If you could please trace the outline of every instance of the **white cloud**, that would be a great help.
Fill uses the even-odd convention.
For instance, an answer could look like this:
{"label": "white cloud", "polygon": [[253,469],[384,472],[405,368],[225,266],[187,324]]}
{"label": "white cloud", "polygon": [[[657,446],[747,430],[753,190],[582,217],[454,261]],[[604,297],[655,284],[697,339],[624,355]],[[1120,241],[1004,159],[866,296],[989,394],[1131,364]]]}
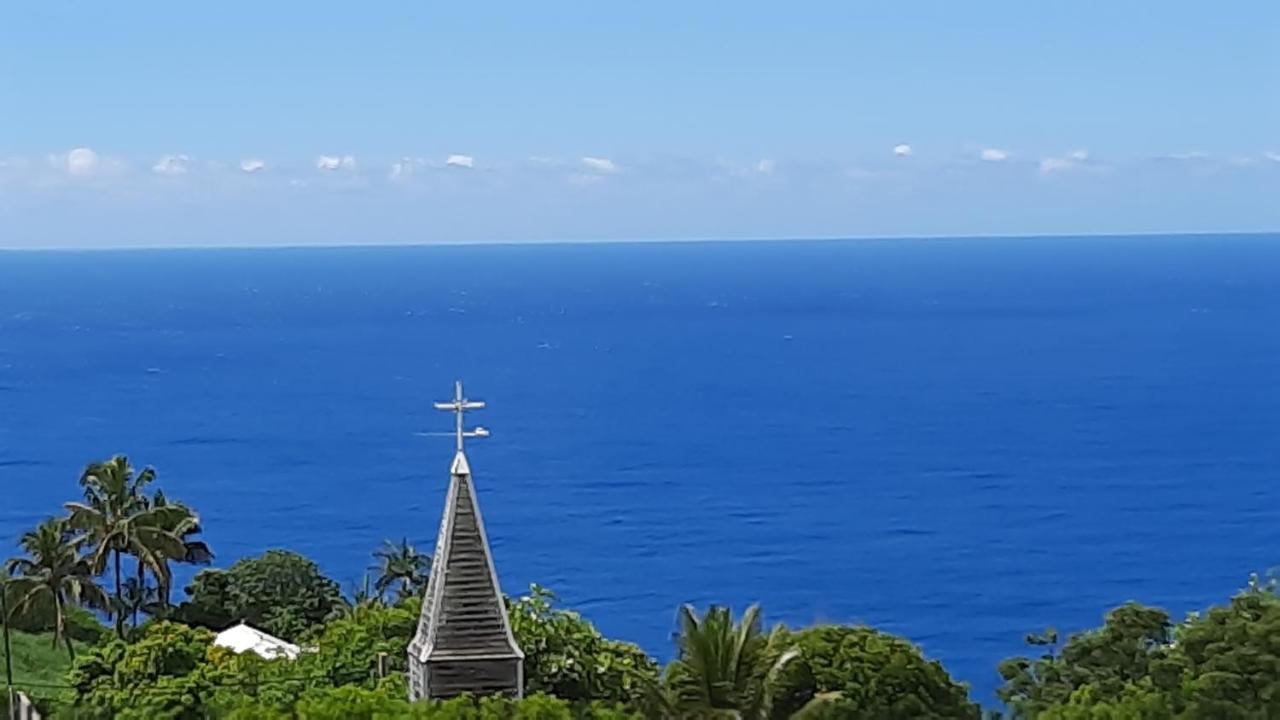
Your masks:
{"label": "white cloud", "polygon": [[453,167],[467,169],[474,167],[474,158],[464,155],[449,155],[443,162],[420,157],[414,157],[406,156],[391,164],[389,176],[392,180],[406,181],[421,169],[440,170]]}
{"label": "white cloud", "polygon": [[103,155],[89,148],[79,147],[63,153],[50,154],[46,156],[44,166],[48,169],[43,172],[37,159],[34,165],[24,160],[13,167],[28,166],[31,170],[27,179],[37,184],[57,183],[60,178],[88,179],[109,176],[118,176],[128,172],[130,166],[120,158]]}
{"label": "white cloud", "polygon": [[390,176],[393,179],[403,179],[412,173],[412,159],[406,158],[402,161],[393,163],[391,167]]}
{"label": "white cloud", "polygon": [[171,176],[177,176],[187,173],[189,164],[189,157],[183,154],[175,154],[171,155],[166,155],[159,159],[152,168],[152,171],[157,174]]}
{"label": "white cloud", "polygon": [[247,158],[241,160],[239,164],[241,171],[251,174],[264,170],[267,167],[265,161],[257,158]]}
{"label": "white cloud", "polygon": [[98,155],[92,150],[88,148],[77,148],[68,152],[66,158],[66,163],[68,172],[73,175],[86,175],[90,174],[98,167],[99,161]]}
{"label": "white cloud", "polygon": [[396,180],[406,180],[415,173],[418,168],[430,167],[439,168],[443,167],[440,163],[427,160],[422,158],[409,157],[405,156],[400,161],[392,163],[390,175],[391,179]]}
{"label": "white cloud", "polygon": [[756,165],[756,172],[762,174],[768,175],[773,173],[775,169],[775,162],[771,159],[761,159]]}
{"label": "white cloud", "polygon": [[65,153],[50,155],[48,159],[50,165],[54,168],[74,176],[81,177],[92,175],[100,166],[100,158],[96,152],[88,148],[75,148]]}
{"label": "white cloud", "polygon": [[352,155],[338,156],[330,156],[322,155],[316,158],[316,168],[322,170],[330,171],[341,170],[353,170],[356,165],[355,159]]}
{"label": "white cloud", "polygon": [[1082,149],[1077,149],[1061,156],[1046,158],[1039,163],[1039,169],[1042,174],[1049,174],[1071,169],[1087,164],[1090,158],[1089,151]]}
{"label": "white cloud", "polygon": [[1075,162],[1068,158],[1047,158],[1040,161],[1039,168],[1041,173],[1047,174],[1068,169],[1074,166]]}
{"label": "white cloud", "polygon": [[1001,162],[1009,158],[1009,153],[1005,150],[997,148],[986,148],[980,151],[979,156],[981,160],[989,162]]}
{"label": "white cloud", "polygon": [[472,156],[460,154],[450,154],[445,162],[445,166],[469,169],[474,168],[474,159]]}
{"label": "white cloud", "polygon": [[1275,162],[1280,163],[1280,152],[1268,151],[1263,154],[1263,157],[1268,160]]}
{"label": "white cloud", "polygon": [[898,144],[893,147],[893,152],[895,156],[902,157],[910,156],[912,152],[912,147],[908,144]]}
{"label": "white cloud", "polygon": [[602,174],[612,174],[618,172],[619,168],[611,159],[606,158],[590,157],[581,157],[581,163],[584,168]]}

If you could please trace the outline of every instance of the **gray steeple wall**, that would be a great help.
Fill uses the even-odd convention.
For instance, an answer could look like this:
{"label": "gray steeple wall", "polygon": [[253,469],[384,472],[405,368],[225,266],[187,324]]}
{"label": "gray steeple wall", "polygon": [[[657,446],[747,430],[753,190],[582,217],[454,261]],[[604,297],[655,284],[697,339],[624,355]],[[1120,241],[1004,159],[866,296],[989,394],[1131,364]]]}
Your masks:
{"label": "gray steeple wall", "polygon": [[515,642],[493,562],[467,461],[461,450],[456,457],[417,633],[409,648],[409,675],[410,699],[447,698],[466,693],[478,696],[497,694],[519,697],[523,695],[523,654]]}

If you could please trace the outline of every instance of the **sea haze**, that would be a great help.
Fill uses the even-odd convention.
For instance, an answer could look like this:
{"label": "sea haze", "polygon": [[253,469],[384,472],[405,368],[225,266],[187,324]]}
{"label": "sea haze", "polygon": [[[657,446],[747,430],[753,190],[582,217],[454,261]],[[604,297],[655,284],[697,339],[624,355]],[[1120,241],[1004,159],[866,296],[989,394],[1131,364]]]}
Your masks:
{"label": "sea haze", "polygon": [[614,635],[667,659],[678,603],[761,603],[771,623],[864,622],[912,638],[991,703],[998,660],[1022,651],[1022,636],[1050,625],[1067,631],[1097,625],[1106,609],[1133,598],[1183,613],[1226,598],[1256,572],[1280,563],[1280,443],[1280,236],[1148,237],[25,253],[0,253],[0,547],[10,555],[20,534],[76,496],[81,466],[119,451],[158,469],[163,489],[200,510],[220,565],[277,546],[311,555],[348,587],[358,583],[380,541],[405,537],[429,552],[437,529],[453,444],[451,418],[430,408],[460,379],[490,407],[473,417],[494,435],[471,443],[469,454],[504,590],[514,594],[537,581]]}

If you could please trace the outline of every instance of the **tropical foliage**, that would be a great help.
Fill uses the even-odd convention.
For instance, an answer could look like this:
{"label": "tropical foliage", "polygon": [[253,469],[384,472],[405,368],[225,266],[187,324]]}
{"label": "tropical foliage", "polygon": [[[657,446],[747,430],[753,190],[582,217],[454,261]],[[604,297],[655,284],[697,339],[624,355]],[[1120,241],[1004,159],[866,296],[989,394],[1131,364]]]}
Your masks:
{"label": "tropical foliage", "polygon": [[157,614],[161,613],[158,600],[159,596],[157,589],[136,578],[131,577],[124,580],[121,598],[117,600],[113,598],[112,603],[115,612],[123,618],[129,618],[133,628],[137,628],[140,613]]}
{"label": "tropical foliage", "polygon": [[999,671],[1006,681],[998,695],[1009,705],[1015,718],[1040,718],[1048,720],[1107,720],[1111,718],[1182,718],[1247,719],[1280,717],[1280,601],[1272,587],[1255,583],[1223,605],[1174,625],[1165,611],[1130,603],[1109,613],[1102,628],[1072,636],[1060,650],[1040,637],[1028,638],[1047,650],[1038,658],[1017,657],[1002,664]]}
{"label": "tropical foliage", "polygon": [[542,694],[534,694],[520,700],[491,697],[476,699],[465,696],[442,702],[409,703],[403,696],[394,696],[382,691],[346,686],[340,687],[317,688],[304,693],[290,713],[283,713],[249,702],[231,702],[219,708],[229,720],[284,720],[289,717],[304,720],[400,719],[411,720],[644,720],[644,716],[635,711],[601,704],[574,705],[565,700]]}
{"label": "tropical foliage", "polygon": [[[796,649],[797,655],[783,670],[775,692],[774,718],[793,717],[809,706],[803,717],[838,717],[853,720],[974,720],[980,717],[980,708],[969,700],[967,687],[954,681],[939,662],[927,660],[916,646],[904,639],[863,626],[822,625],[804,629],[789,636],[788,640]],[[813,705],[814,697],[827,705],[821,711]]]}
{"label": "tropical foliage", "polygon": [[296,553],[278,549],[268,551],[260,557],[241,559],[226,570],[212,569],[200,571],[186,591],[191,598],[174,610],[173,619],[219,631],[238,622],[244,622],[292,642],[309,630],[340,614],[344,605],[338,584],[323,574],[314,562]]}
{"label": "tropical foliage", "polygon": [[170,718],[201,717],[225,679],[214,659],[225,659],[229,651],[218,652],[212,645],[213,634],[208,630],[167,622],[159,622],[146,626],[131,643],[115,639],[81,655],[72,667],[70,681],[75,691],[73,706],[66,714],[79,718]]}
{"label": "tropical foliage", "polygon": [[[375,550],[376,574],[348,600],[314,562],[279,549],[196,575],[181,606],[171,607],[174,563],[205,564],[213,559],[193,510],[151,489],[154,470],[135,471],[123,456],[90,466],[80,477],[85,501],[68,504],[69,517],[49,519],[21,537],[21,554],[5,563],[0,579],[10,612],[5,627],[48,634],[19,634],[16,654],[20,674],[41,680],[45,716],[85,718],[529,718],[805,720],[977,720],[981,711],[941,665],[904,639],[856,625],[766,629],[758,607],[750,607],[737,620],[727,607],[680,608],[674,658],[664,670],[637,646],[608,639],[578,613],[556,607],[554,594],[535,585],[527,595],[507,602],[514,634],[525,653],[525,700],[459,698],[448,702],[406,702],[406,647],[416,627],[431,560],[403,540]],[[1177,623],[1163,610],[1130,603],[1111,611],[1100,628],[1061,640],[1054,630],[1026,636],[1035,653],[1001,663],[999,695],[1011,718],[1035,720],[1121,720],[1264,719],[1280,717],[1280,602],[1275,583],[1255,580],[1228,603]],[[240,620],[304,646],[297,660],[270,660],[213,646],[213,633]],[[92,613],[97,610],[114,618],[117,633],[110,633]],[[71,658],[65,687],[51,682]]]}
{"label": "tropical foliage", "polygon": [[52,642],[55,646],[62,642],[72,657],[76,652],[66,631],[68,614],[71,608],[83,605],[105,609],[109,600],[95,581],[90,563],[77,554],[77,540],[64,519],[54,518],[45,521],[35,529],[23,535],[19,543],[26,555],[9,560],[5,569],[14,576],[6,581],[5,592],[11,593],[13,612],[21,612],[29,608],[43,609],[53,616]]}
{"label": "tropical foliage", "polygon": [[681,717],[719,717],[764,720],[772,715],[774,697],[780,687],[779,678],[781,672],[798,654],[783,627],[764,633],[758,605],[749,607],[736,624],[728,607],[713,606],[700,618],[691,606],[683,606],[679,612],[678,657],[667,667],[665,679],[665,699],[669,711]]}
{"label": "tropical foliage", "polygon": [[[157,490],[149,502],[150,506],[160,511],[159,519],[162,531],[181,542],[181,552],[175,556],[167,556],[165,548],[156,548],[160,561],[199,565],[209,565],[214,558],[214,554],[207,544],[197,537],[202,531],[200,520],[195,512],[182,503],[170,501],[162,491]],[[167,573],[163,576],[157,577],[156,602],[160,612],[164,612],[171,606],[172,584],[171,574]]]}
{"label": "tropical foliage", "polygon": [[404,538],[399,544],[387,542],[373,554],[379,565],[373,569],[379,573],[374,586],[378,594],[383,595],[394,588],[396,602],[422,594],[426,587],[429,578],[431,563],[430,556],[422,554]]}
{"label": "tropical foliage", "polygon": [[[586,703],[536,694],[522,702],[491,699],[409,705],[403,676],[405,651],[416,621],[417,606],[375,608],[330,623],[305,641],[311,650],[294,661],[262,659],[250,652],[240,656],[212,645],[212,632],[171,622],[150,623],[130,642],[114,639],[80,656],[71,672],[76,698],[63,714],[84,718],[162,718],[222,716],[240,718],[330,717],[525,718],[639,718],[641,713],[604,702]],[[391,664],[379,671],[377,660],[382,654]]]}
{"label": "tropical foliage", "polygon": [[600,701],[641,706],[650,699],[658,683],[658,668],[656,663],[636,645],[607,639],[589,622],[574,612],[553,607],[555,595],[544,588],[533,585],[529,594],[509,604],[509,614],[514,635],[525,656],[525,683],[527,692],[542,692],[576,702]]}
{"label": "tropical foliage", "polygon": [[87,550],[85,558],[94,574],[110,570],[113,581],[113,601],[110,606],[118,634],[124,636],[125,618],[132,610],[125,600],[122,560],[127,555],[135,559],[137,584],[134,595],[144,595],[148,572],[154,577],[160,589],[158,597],[160,606],[166,604],[172,576],[171,562],[207,562],[212,556],[207,547],[191,538],[200,531],[198,518],[184,505],[168,502],[161,493],[154,498],[147,497],[146,490],[156,479],[156,472],[148,467],[137,473],[124,455],[118,455],[104,462],[89,465],[79,478],[85,501],[67,504],[69,526],[82,534],[78,540]]}

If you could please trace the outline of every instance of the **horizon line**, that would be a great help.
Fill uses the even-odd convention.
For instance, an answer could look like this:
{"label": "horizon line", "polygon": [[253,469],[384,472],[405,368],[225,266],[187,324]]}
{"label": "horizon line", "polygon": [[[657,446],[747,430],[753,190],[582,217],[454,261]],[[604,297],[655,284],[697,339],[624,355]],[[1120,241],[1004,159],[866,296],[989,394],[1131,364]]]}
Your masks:
{"label": "horizon line", "polygon": [[853,241],[1026,239],[1117,238],[1231,236],[1280,236],[1280,229],[1263,230],[1224,230],[1052,233],[945,234],[859,235],[744,237],[723,237],[580,239],[482,240],[465,241],[455,240],[405,242],[347,243],[281,243],[246,245],[158,245],[14,247],[0,245],[0,252],[117,252],[175,250],[297,250],[320,249],[371,249],[490,246],[632,245],[798,242],[805,243]]}

